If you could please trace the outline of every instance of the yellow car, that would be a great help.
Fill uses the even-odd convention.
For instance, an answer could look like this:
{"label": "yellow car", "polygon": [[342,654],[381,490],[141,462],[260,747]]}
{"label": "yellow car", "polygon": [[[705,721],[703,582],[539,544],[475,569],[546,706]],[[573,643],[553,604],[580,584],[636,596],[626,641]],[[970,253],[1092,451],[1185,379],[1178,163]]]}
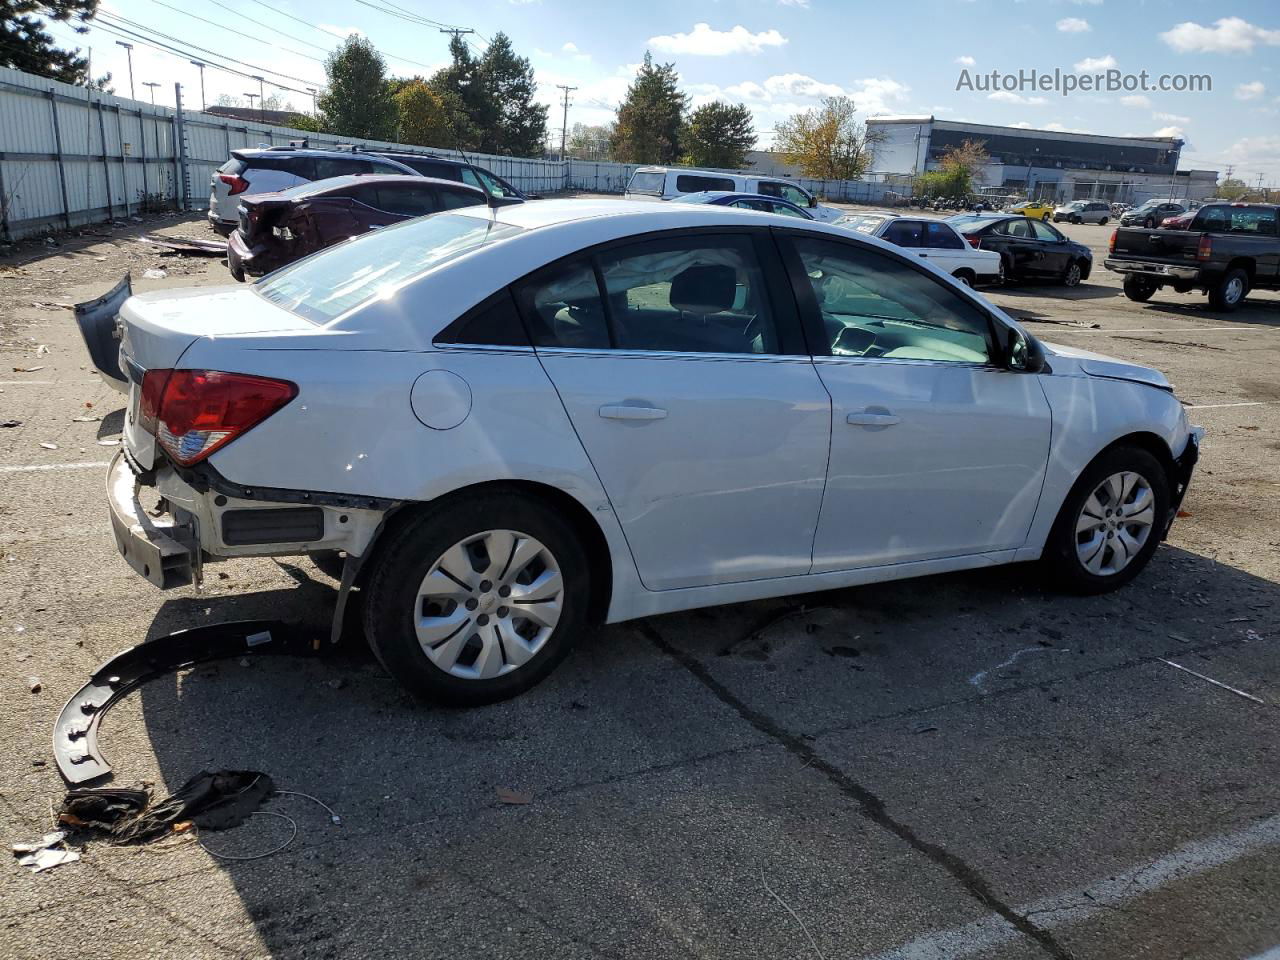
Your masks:
{"label": "yellow car", "polygon": [[1041,201],[1027,201],[1013,206],[1009,212],[1040,220],[1049,220],[1055,208],[1052,204]]}

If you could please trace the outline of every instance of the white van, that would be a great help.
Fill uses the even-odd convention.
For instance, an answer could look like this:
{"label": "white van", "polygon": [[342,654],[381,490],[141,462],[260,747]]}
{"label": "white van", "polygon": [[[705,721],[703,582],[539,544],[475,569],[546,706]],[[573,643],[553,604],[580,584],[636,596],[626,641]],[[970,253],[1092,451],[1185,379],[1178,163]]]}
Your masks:
{"label": "white van", "polygon": [[627,199],[642,200],[668,200],[688,194],[710,191],[721,191],[777,197],[808,210],[815,219],[825,222],[832,222],[844,215],[845,211],[820,204],[812,194],[795,184],[784,179],[683,168],[647,166],[635,169],[624,194]]}

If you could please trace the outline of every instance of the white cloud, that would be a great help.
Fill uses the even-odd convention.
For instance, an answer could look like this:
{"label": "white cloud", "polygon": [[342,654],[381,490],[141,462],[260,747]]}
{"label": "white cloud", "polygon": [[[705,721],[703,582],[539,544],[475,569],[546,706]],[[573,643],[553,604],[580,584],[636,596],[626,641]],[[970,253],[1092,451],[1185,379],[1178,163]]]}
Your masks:
{"label": "white cloud", "polygon": [[692,32],[651,37],[648,42],[650,47],[664,53],[709,56],[723,56],[739,54],[759,54],[769,47],[780,47],[788,42],[775,28],[755,33],[738,24],[728,31],[714,30],[708,23],[702,22],[694,25]]}
{"label": "white cloud", "polygon": [[1185,124],[1190,122],[1191,117],[1164,112],[1154,112],[1152,115],[1153,119],[1170,123]]}
{"label": "white cloud", "polygon": [[1266,89],[1264,84],[1260,80],[1248,83],[1237,85],[1234,93],[1234,97],[1239,100],[1252,100],[1261,98],[1265,93]]}
{"label": "white cloud", "polygon": [[779,5],[784,6],[800,8],[806,10],[810,8],[810,0],[778,0]]}
{"label": "white cloud", "polygon": [[1185,139],[1184,129],[1180,126],[1176,125],[1170,125],[1158,129],[1152,132],[1149,136],[1156,137],[1164,137]]}
{"label": "white cloud", "polygon": [[1081,33],[1090,31],[1091,27],[1087,20],[1074,17],[1069,17],[1058,20],[1056,24],[1056,29],[1061,32],[1068,33]]}
{"label": "white cloud", "polygon": [[1124,105],[1129,107],[1148,108],[1152,106],[1150,99],[1143,95],[1128,95],[1120,98],[1120,102]]}
{"label": "white cloud", "polygon": [[765,87],[753,81],[744,81],[744,82],[727,87],[725,92],[743,100],[768,101],[771,97]]}
{"label": "white cloud", "polygon": [[956,57],[955,62],[961,65],[970,67],[975,65],[976,61],[974,57],[966,55]]}
{"label": "white cloud", "polygon": [[987,99],[997,102],[1027,105],[1043,105],[1048,101],[1042,97],[1023,97],[1022,95],[1009,91],[999,91],[988,94]]}
{"label": "white cloud", "polygon": [[821,82],[803,74],[790,73],[768,77],[764,84],[765,91],[774,96],[813,97],[831,97],[845,95],[846,91],[839,85]]}
{"label": "white cloud", "polygon": [[1250,23],[1238,17],[1228,17],[1217,20],[1212,28],[1188,21],[1178,24],[1166,32],[1159,34],[1159,38],[1176,52],[1251,53],[1255,45],[1280,46],[1280,30],[1268,30]]}
{"label": "white cloud", "polygon": [[1116,67],[1117,63],[1116,59],[1112,55],[1108,54],[1101,57],[1086,58],[1074,64],[1076,71],[1083,73],[1087,73],[1108,70]]}
{"label": "white cloud", "polygon": [[1009,125],[1010,127],[1018,129],[1032,129],[1034,128],[1032,124],[1026,121],[1020,121]]}
{"label": "white cloud", "polygon": [[571,41],[563,44],[561,48],[562,52],[569,53],[575,53],[579,52],[579,48]]}

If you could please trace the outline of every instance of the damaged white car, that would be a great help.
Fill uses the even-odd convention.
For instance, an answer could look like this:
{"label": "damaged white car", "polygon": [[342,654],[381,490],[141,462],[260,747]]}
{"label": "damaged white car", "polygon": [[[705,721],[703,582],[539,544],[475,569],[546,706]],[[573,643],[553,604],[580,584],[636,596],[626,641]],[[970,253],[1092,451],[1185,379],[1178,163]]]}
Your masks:
{"label": "damaged white car", "polygon": [[[1039,558],[1064,590],[1101,591],[1126,583],[1145,566],[1174,518],[1198,454],[1198,436],[1161,373],[1112,359],[1042,344],[981,296],[890,244],[830,226],[729,208],[574,200],[446,212],[387,228],[321,252],[246,286],[127,296],[127,286],[79,311],[94,363],[129,393],[124,446],[110,470],[108,493],[115,539],[126,562],[160,588],[198,581],[203,564],[229,557],[308,554],[342,574],[337,618],[352,586],[362,589],[366,637],[386,667],[414,692],[453,704],[508,698],[544,678],[590,625],[685,609]],[[157,487],[164,515],[140,509],[142,487]]]}

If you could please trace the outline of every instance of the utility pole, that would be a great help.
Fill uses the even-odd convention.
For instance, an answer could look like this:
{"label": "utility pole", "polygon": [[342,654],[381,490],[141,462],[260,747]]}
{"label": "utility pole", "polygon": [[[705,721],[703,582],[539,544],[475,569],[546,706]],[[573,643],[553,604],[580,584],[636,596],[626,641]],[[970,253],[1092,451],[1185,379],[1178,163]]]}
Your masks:
{"label": "utility pole", "polygon": [[116,45],[120,46],[126,49],[128,64],[128,68],[130,83],[130,98],[136,100],[132,64],[132,54],[133,44],[121,41],[116,41]]}
{"label": "utility pole", "polygon": [[259,110],[261,122],[265,123],[265,103],[264,80],[262,76],[253,75],[252,78],[259,82]]}
{"label": "utility pole", "polygon": [[155,98],[154,89],[162,84],[155,82],[146,82],[144,81],[142,85],[150,88],[151,105],[155,105]]}
{"label": "utility pole", "polygon": [[441,28],[439,32],[452,35],[456,39],[460,39],[463,35],[474,34],[476,30],[468,28],[466,29],[460,28]]}
{"label": "utility pole", "polygon": [[570,93],[579,87],[565,85],[557,85],[557,89],[563,90],[563,109],[562,140],[560,154],[561,163],[565,160],[566,156],[567,130],[567,113],[570,102]]}
{"label": "utility pole", "polygon": [[313,115],[318,116],[318,111],[317,92],[316,88],[304,88],[312,97],[313,103]]}
{"label": "utility pole", "polygon": [[246,92],[241,95],[246,97],[249,101],[250,107],[251,112],[254,107],[254,100],[258,98],[260,94]]}
{"label": "utility pole", "polygon": [[204,77],[204,69],[206,65],[202,62],[197,60],[191,60],[190,63],[198,68],[200,73],[201,105],[202,113],[206,108]]}

